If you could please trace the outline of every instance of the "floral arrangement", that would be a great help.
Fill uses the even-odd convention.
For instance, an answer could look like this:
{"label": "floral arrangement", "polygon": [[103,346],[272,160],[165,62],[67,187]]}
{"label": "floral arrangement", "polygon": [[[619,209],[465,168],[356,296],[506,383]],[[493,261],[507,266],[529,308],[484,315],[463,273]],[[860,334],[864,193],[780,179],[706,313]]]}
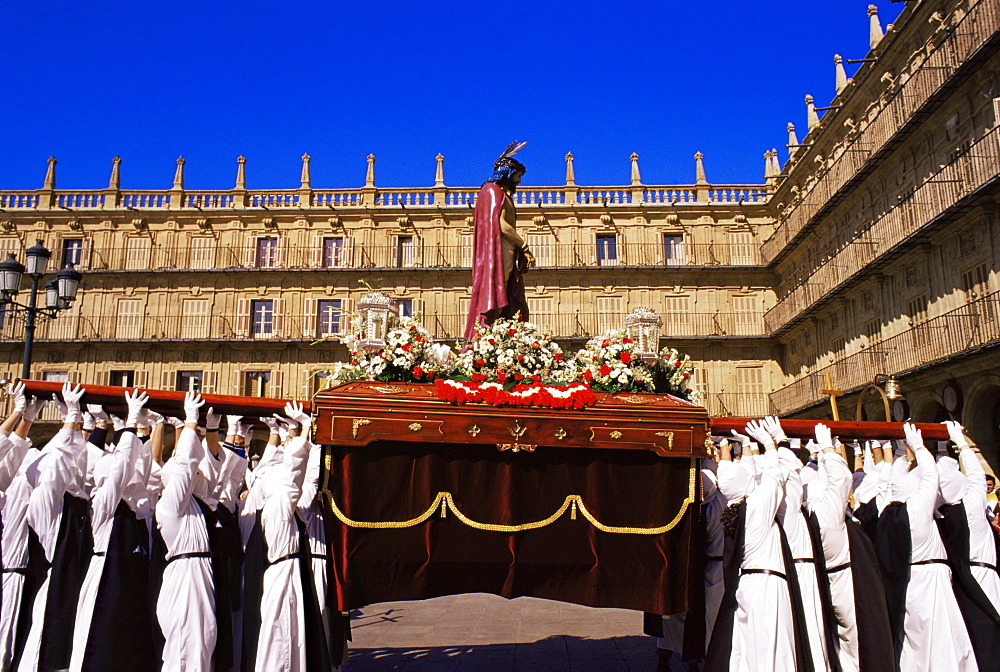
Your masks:
{"label": "floral arrangement", "polygon": [[352,323],[352,332],[340,337],[349,350],[351,358],[350,363],[338,363],[327,373],[332,385],[358,380],[375,380],[385,382],[429,382],[448,370],[447,347],[434,343],[429,333],[420,323],[417,316],[400,317],[398,324],[387,333],[385,345],[380,351],[367,352],[359,347],[361,337],[360,320],[357,316]]}
{"label": "floral arrangement", "polygon": [[659,358],[652,370],[655,390],[673,395],[689,401],[695,401],[703,396],[703,392],[697,392],[691,387],[694,370],[694,366],[689,356],[673,348],[664,347],[659,354]]}
{"label": "floral arrangement", "polygon": [[565,357],[560,347],[533,323],[521,321],[519,312],[513,318],[496,320],[492,326],[477,328],[477,334],[457,359],[454,378],[458,380],[466,379],[473,382],[496,382],[509,388],[517,384],[540,383],[569,383],[575,378],[575,367]]}
{"label": "floral arrangement", "polygon": [[476,383],[469,381],[459,381],[448,379],[439,379],[434,382],[438,398],[451,403],[461,403],[480,402],[495,406],[542,406],[554,408],[570,408],[581,409],[596,403],[597,398],[590,386],[580,383],[561,386],[534,384],[518,384],[507,389],[503,384],[495,382]]}
{"label": "floral arrangement", "polygon": [[602,336],[591,339],[577,355],[575,361],[580,377],[594,389],[613,393],[622,392],[654,392],[653,377],[648,367],[641,361],[635,341],[628,336],[624,329],[606,331]]}

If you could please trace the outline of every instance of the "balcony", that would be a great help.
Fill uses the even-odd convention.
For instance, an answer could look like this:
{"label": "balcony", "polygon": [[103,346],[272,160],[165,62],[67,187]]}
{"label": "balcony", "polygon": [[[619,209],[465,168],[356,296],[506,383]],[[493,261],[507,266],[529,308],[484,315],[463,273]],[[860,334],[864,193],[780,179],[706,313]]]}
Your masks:
{"label": "balcony", "polygon": [[821,265],[766,313],[765,321],[770,334],[788,326],[806,311],[829,297],[842,285],[871,270],[868,266],[900,250],[900,246],[911,241],[913,236],[929,225],[942,223],[945,219],[961,215],[975,195],[1000,177],[1000,127],[996,127],[919,186],[908,196],[878,219],[846,249]]}
{"label": "balcony", "polygon": [[977,65],[968,63],[969,59],[1000,30],[1000,6],[993,0],[979,0],[972,3],[963,19],[957,23],[939,46],[916,65],[911,77],[902,84],[891,99],[845,149],[840,156],[820,178],[762,246],[763,257],[769,265],[810,226],[832,211],[857,183],[876,168],[892,146],[902,140],[930,110],[935,104],[935,97],[943,99],[946,85],[954,87],[953,77],[960,68],[970,74]]}
{"label": "balcony", "polygon": [[[356,244],[345,245],[327,259],[321,247],[302,247],[286,246],[262,260],[252,248],[213,245],[207,248],[190,245],[179,247],[154,246],[141,248],[93,248],[82,254],[78,268],[89,271],[184,271],[239,270],[280,271],[288,270],[423,269],[471,268],[473,250],[467,245],[417,245],[400,249],[398,245],[371,246]],[[760,250],[753,244],[704,243],[686,243],[669,249],[658,243],[618,243],[613,258],[598,259],[597,244],[530,245],[539,268],[654,267],[664,268],[699,267],[761,267]]]}
{"label": "balcony", "polygon": [[[313,341],[349,328],[349,317],[344,314],[336,324],[323,326],[315,315],[274,314],[255,322],[247,315],[241,317],[221,315],[148,315],[87,316],[65,315],[37,325],[36,339],[40,341],[154,342],[169,341]],[[763,338],[763,315],[750,313],[665,313],[662,334],[665,340],[735,337]],[[532,321],[547,329],[558,339],[585,339],[622,326],[624,315],[596,313],[533,314]],[[453,314],[427,315],[422,321],[435,339],[448,340],[463,338],[467,315]],[[23,322],[8,319],[0,331],[0,343],[23,340]]]}
{"label": "balcony", "polygon": [[849,355],[770,394],[772,404],[780,415],[791,414],[822,402],[826,397],[818,392],[826,387],[824,374],[829,373],[835,386],[849,393],[864,388],[880,373],[902,376],[946,360],[1000,344],[1000,292],[996,292],[959,308],[931,319],[855,354]]}
{"label": "balcony", "polygon": [[766,393],[708,393],[698,402],[705,407],[711,417],[729,417],[760,418],[770,415],[777,415],[776,410]]}

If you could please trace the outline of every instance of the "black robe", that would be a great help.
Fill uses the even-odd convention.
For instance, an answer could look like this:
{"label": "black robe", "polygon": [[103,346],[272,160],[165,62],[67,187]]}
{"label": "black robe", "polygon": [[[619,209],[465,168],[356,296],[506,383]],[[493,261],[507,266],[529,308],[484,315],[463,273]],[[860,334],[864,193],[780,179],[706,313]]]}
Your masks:
{"label": "black robe", "polygon": [[895,669],[899,669],[899,664],[904,641],[904,628],[906,592],[910,576],[912,542],[907,509],[905,502],[892,502],[885,507],[879,517],[876,527],[876,538],[875,549],[883,579],[895,661]]}
{"label": "black robe", "polygon": [[892,645],[892,634],[887,606],[886,593],[874,545],[862,526],[848,516],[846,520],[852,568],[853,587],[859,644],[859,662],[861,670],[886,671],[895,669],[896,662]]}
{"label": "black robe", "polygon": [[147,523],[139,519],[125,501],[120,501],[115,511],[103,571],[95,600],[94,610],[82,664],[83,671],[154,672],[160,665],[148,655],[153,646],[151,614],[145,600],[135,597],[148,595],[150,567],[150,537]]}

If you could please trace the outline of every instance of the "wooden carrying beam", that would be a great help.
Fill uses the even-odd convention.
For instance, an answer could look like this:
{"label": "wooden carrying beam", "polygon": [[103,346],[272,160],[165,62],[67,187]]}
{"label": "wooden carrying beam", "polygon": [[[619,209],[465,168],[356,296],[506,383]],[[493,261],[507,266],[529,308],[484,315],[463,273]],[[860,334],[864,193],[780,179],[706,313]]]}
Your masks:
{"label": "wooden carrying beam", "polygon": [[[183,417],[183,408],[184,392],[83,384],[85,392],[81,404],[99,404],[107,411],[121,415],[127,412],[124,395],[127,390],[142,389],[150,398],[147,407],[164,415]],[[242,415],[246,417],[270,416],[274,413],[282,414],[285,405],[290,400],[226,395],[204,394],[205,405],[202,409],[202,416],[209,407],[213,408],[215,413],[226,415]],[[25,380],[25,393],[29,396],[33,395],[43,399],[50,399],[53,393],[59,397],[64,383],[47,381]],[[307,401],[303,402],[304,412],[311,413],[311,404]]]}

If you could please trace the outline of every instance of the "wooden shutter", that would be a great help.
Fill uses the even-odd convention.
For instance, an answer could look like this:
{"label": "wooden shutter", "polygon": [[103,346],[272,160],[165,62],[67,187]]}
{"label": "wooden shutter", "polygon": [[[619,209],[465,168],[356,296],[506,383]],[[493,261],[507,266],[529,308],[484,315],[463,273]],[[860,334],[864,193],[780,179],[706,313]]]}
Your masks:
{"label": "wooden shutter", "polygon": [[473,234],[462,234],[460,238],[461,242],[461,247],[459,257],[459,266],[463,268],[471,268],[473,259]]}
{"label": "wooden shutter", "polygon": [[313,298],[306,298],[303,303],[302,326],[303,336],[308,339],[316,338],[317,332],[318,300]]}
{"label": "wooden shutter", "polygon": [[278,236],[277,239],[274,262],[273,267],[280,268],[285,268],[287,264],[287,236]]}
{"label": "wooden shutter", "polygon": [[140,270],[149,269],[150,242],[149,238],[134,236],[126,238],[125,259],[124,268],[128,270]]}
{"label": "wooden shutter", "polygon": [[134,372],[134,380],[136,387],[147,388],[149,379],[149,372],[146,370],[139,370]]}
{"label": "wooden shutter", "polygon": [[93,242],[91,238],[87,238],[85,237],[82,242],[80,260],[76,267],[77,270],[88,270],[92,268],[91,263],[91,255],[93,247]]}
{"label": "wooden shutter", "polygon": [[205,371],[203,378],[202,393],[211,394],[215,393],[218,383],[218,371],[214,370]]}
{"label": "wooden shutter", "polygon": [[142,307],[142,299],[118,299],[117,306],[116,338],[123,340],[137,339],[142,337],[143,324]]}
{"label": "wooden shutter", "polygon": [[285,308],[286,300],[282,298],[273,299],[273,333],[272,338],[283,338],[285,335],[284,331],[285,321]]}
{"label": "wooden shutter", "polygon": [[622,301],[621,297],[597,297],[596,301],[597,311],[597,328],[595,333],[599,334],[611,329],[616,329],[621,327],[625,318],[621,308]]}
{"label": "wooden shutter", "polygon": [[731,231],[728,235],[730,250],[730,263],[733,265],[750,265],[755,263],[755,252],[753,242],[753,233],[742,231]]}
{"label": "wooden shutter", "polygon": [[168,370],[163,370],[161,373],[161,389],[166,390],[176,390],[176,372]]}
{"label": "wooden shutter", "polygon": [[323,266],[325,250],[324,236],[313,235],[312,240],[312,245],[310,249],[309,262],[309,266],[312,268],[319,268]]}
{"label": "wooden shutter", "polygon": [[272,398],[281,398],[283,395],[284,372],[280,370],[272,370],[268,396]]}
{"label": "wooden shutter", "polygon": [[747,336],[757,334],[763,330],[762,319],[762,311],[758,309],[758,300],[756,296],[732,296],[732,303],[734,314],[734,324],[736,331],[736,335],[742,335]]}
{"label": "wooden shutter", "polygon": [[249,298],[239,298],[237,301],[237,309],[235,329],[235,336],[239,338],[248,338],[250,335],[250,314],[252,303]]}
{"label": "wooden shutter", "polygon": [[198,339],[208,338],[209,309],[209,299],[187,299],[183,301],[183,313],[181,317],[181,338]]}
{"label": "wooden shutter", "polygon": [[257,267],[257,253],[259,236],[254,235],[249,235],[246,241],[244,253],[244,259],[243,266],[246,268],[253,268]]}
{"label": "wooden shutter", "polygon": [[193,269],[209,269],[214,268],[214,257],[215,239],[207,236],[197,236],[190,239],[190,252],[189,267]]}
{"label": "wooden shutter", "polygon": [[529,251],[533,253],[535,257],[537,265],[543,267],[553,265],[552,260],[552,245],[553,237],[549,234],[528,234],[526,241]]}
{"label": "wooden shutter", "polygon": [[344,241],[339,266],[347,268],[353,268],[357,266],[354,260],[354,243],[353,236],[347,235],[343,236]]}

